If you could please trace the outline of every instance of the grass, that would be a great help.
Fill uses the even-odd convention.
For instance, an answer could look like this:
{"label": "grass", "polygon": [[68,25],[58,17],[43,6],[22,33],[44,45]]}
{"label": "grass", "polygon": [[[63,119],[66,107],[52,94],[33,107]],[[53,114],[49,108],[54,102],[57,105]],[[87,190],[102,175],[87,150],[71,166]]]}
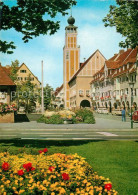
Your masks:
{"label": "grass", "polygon": [[113,184],[113,188],[119,192],[119,195],[137,195],[138,191],[137,180],[138,182],[138,157],[137,153],[138,147],[137,141],[48,141],[40,140],[42,141],[36,140],[0,140],[0,152],[8,150],[12,154],[16,154],[24,151],[27,153],[38,154],[38,150],[39,150],[45,147],[49,148],[49,154],[56,153],[61,153],[72,154],[77,153],[81,156],[85,157],[87,162],[93,167],[95,171],[97,171],[99,175],[105,176],[111,180]]}

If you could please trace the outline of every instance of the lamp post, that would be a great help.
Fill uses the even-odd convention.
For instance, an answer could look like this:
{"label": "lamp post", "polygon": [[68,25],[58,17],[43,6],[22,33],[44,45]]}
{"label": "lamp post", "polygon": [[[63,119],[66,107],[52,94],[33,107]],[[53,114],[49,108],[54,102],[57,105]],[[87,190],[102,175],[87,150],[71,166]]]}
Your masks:
{"label": "lamp post", "polygon": [[133,94],[134,82],[129,82],[129,84],[131,92],[131,129],[133,129],[133,123],[132,116],[132,112],[133,98]]}

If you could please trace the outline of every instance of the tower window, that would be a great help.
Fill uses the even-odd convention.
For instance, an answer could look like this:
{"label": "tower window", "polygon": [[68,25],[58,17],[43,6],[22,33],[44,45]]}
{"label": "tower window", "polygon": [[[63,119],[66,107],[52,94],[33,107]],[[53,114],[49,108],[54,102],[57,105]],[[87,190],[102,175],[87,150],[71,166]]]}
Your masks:
{"label": "tower window", "polygon": [[66,55],[66,59],[69,59],[69,52],[67,50]]}

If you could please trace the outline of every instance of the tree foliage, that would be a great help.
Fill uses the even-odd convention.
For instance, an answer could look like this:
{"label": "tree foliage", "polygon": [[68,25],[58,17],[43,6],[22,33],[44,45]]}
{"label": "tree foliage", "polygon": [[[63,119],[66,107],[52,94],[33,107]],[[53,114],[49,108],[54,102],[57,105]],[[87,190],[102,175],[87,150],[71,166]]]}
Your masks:
{"label": "tree foliage", "polygon": [[[54,97],[53,96],[53,88],[48,84],[47,83],[43,90],[44,92],[44,106],[46,110],[48,107],[49,106],[51,106],[51,103]],[[41,97],[39,97],[39,102],[41,105]]]}
{"label": "tree foliage", "polygon": [[35,86],[31,81],[31,76],[29,73],[27,80],[21,84],[18,83],[17,85],[16,92],[17,96],[16,94],[16,99],[18,103],[18,106],[24,104],[25,109],[25,113],[26,111],[27,113],[33,111],[31,110],[33,105],[34,108],[36,106],[36,102],[38,97],[38,94],[35,93]]}
{"label": "tree foliage", "polygon": [[[24,38],[22,38],[25,43],[29,41],[29,39],[33,39],[35,37],[39,36],[40,34],[44,35],[49,34],[51,35],[55,33],[60,27],[60,21],[56,21],[55,18],[59,12],[63,16],[68,13],[65,11],[69,9],[71,5],[75,5],[77,1],[73,0],[17,0],[17,4],[11,7],[1,2],[0,3],[2,7],[1,14],[1,30],[7,30],[12,28],[16,30],[18,32],[22,33],[23,37]],[[0,41],[0,51],[4,53],[13,53],[13,51],[9,49],[15,49],[14,43],[12,42],[9,43],[5,41]]]}
{"label": "tree foliage", "polygon": [[13,61],[12,61],[10,74],[10,78],[14,81],[17,81],[17,75],[18,77],[17,73],[19,65],[19,61],[17,60]]}
{"label": "tree foliage", "polygon": [[123,0],[125,1],[120,0],[116,0],[117,4],[117,6],[112,6],[111,4],[109,13],[103,20],[104,24],[105,22],[105,27],[109,26],[111,27],[115,26],[117,31],[118,32],[122,34],[122,36],[126,37],[124,43],[122,40],[119,44],[119,46],[126,48],[127,47],[135,48],[138,44],[138,2],[136,1],[131,1]]}

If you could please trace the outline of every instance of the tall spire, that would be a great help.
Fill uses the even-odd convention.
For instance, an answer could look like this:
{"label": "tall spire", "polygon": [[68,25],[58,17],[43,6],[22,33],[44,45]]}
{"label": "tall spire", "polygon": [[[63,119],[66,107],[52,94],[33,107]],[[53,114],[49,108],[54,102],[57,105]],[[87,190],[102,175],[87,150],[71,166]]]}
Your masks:
{"label": "tall spire", "polygon": [[72,3],[70,7],[71,17],[72,15]]}
{"label": "tall spire", "polygon": [[76,18],[72,17],[72,4],[70,7],[70,14],[71,14],[69,18],[68,19],[68,24],[71,26],[73,26],[74,22],[75,24],[75,19]]}

